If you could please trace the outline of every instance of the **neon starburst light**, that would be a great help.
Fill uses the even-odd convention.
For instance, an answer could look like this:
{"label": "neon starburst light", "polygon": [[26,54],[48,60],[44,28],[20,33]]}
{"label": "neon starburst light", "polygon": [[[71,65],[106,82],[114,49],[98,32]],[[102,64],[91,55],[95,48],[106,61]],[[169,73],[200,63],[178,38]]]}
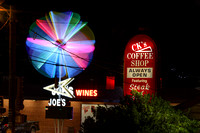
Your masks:
{"label": "neon starburst light", "polygon": [[54,78],[56,77],[60,78],[65,76],[69,78],[73,77],[77,75],[81,72],[89,65],[91,61],[93,56],[93,52],[95,48],[94,44],[95,42],[94,35],[90,28],[86,24],[88,23],[80,21],[80,15],[76,13],[71,12],[67,12],[61,13],[50,11],[48,16],[37,20],[31,26],[29,32],[29,36],[27,37],[26,44],[27,51],[33,65],[35,69],[44,75],[50,78]]}

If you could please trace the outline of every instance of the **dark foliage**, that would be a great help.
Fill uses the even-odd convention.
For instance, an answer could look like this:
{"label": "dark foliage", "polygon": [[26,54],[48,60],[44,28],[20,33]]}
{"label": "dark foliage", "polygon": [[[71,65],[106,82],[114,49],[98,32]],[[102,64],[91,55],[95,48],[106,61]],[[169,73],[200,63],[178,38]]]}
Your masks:
{"label": "dark foliage", "polygon": [[176,110],[170,106],[169,102],[166,101],[158,97],[149,95],[144,95],[144,96],[137,92],[133,90],[134,101],[132,96],[128,96],[124,98],[121,102],[121,104],[113,107],[103,107],[99,106],[95,114],[95,118],[90,117],[89,116],[81,126],[81,133],[90,133],[115,132],[148,133],[186,133],[194,133],[198,131],[200,127],[200,122],[198,121],[189,119],[182,111]]}

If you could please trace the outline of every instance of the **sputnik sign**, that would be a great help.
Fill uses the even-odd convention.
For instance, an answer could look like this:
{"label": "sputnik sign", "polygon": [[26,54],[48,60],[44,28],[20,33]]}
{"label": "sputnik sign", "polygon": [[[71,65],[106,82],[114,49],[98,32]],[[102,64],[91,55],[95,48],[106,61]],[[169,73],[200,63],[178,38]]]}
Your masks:
{"label": "sputnik sign", "polygon": [[148,93],[153,94],[151,93],[155,93],[156,87],[156,60],[157,50],[156,46],[154,42],[149,36],[145,35],[136,35],[129,41],[126,47],[124,57],[124,95],[131,95],[131,91],[133,90],[137,90],[138,92],[142,92],[143,94]]}

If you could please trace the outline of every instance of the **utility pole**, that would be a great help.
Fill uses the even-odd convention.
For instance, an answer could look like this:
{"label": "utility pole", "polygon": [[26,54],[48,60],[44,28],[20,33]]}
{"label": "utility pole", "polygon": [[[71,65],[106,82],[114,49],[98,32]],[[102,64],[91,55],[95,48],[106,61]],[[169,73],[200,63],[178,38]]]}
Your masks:
{"label": "utility pole", "polygon": [[8,122],[9,130],[13,131],[11,132],[14,133],[15,131],[15,103],[16,85],[16,34],[15,25],[15,21],[13,17],[14,17],[12,10],[13,7],[11,3],[10,8],[10,12],[9,29],[9,105],[8,118]]}

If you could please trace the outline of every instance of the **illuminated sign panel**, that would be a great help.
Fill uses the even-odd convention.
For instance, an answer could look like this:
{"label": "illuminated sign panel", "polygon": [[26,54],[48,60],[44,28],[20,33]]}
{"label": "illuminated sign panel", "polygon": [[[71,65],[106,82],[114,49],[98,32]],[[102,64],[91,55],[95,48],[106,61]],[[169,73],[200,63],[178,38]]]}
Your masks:
{"label": "illuminated sign panel", "polygon": [[60,99],[50,98],[48,105],[51,106],[66,106],[66,100],[61,98]]}
{"label": "illuminated sign panel", "polygon": [[62,81],[61,81],[58,83],[59,87],[57,88],[55,88],[55,84],[52,84],[45,87],[43,87],[43,89],[51,92],[53,96],[58,95],[59,97],[60,98],[50,98],[48,105],[51,106],[66,106],[66,101],[65,99],[60,97],[61,96],[64,96],[70,98],[75,98],[73,88],[74,87],[68,86],[74,79],[75,78],[69,78],[67,79],[66,79]]}
{"label": "illuminated sign panel", "polygon": [[59,87],[57,88],[55,88],[55,84],[52,84],[42,88],[45,90],[50,91],[51,91],[53,96],[57,94],[58,95],[60,95],[65,96],[69,98],[73,98],[75,97],[73,93],[73,87],[69,86],[68,85],[75,79],[73,78],[69,78],[67,79],[66,79],[62,81],[61,81],[57,84],[59,84]]}
{"label": "illuminated sign panel", "polygon": [[98,95],[98,91],[97,90],[87,89],[89,90],[85,89],[76,89],[75,91],[76,97],[97,97]]}
{"label": "illuminated sign panel", "polygon": [[115,88],[115,76],[106,76],[106,89],[109,90],[114,90]]}
{"label": "illuminated sign panel", "polygon": [[155,63],[156,63],[157,50],[156,46],[154,42],[149,36],[145,35],[136,35],[129,41],[126,47],[124,57],[124,95],[131,95],[131,91],[133,90],[137,90],[138,92],[147,93],[151,93],[149,94],[155,93],[156,87],[156,67]]}

